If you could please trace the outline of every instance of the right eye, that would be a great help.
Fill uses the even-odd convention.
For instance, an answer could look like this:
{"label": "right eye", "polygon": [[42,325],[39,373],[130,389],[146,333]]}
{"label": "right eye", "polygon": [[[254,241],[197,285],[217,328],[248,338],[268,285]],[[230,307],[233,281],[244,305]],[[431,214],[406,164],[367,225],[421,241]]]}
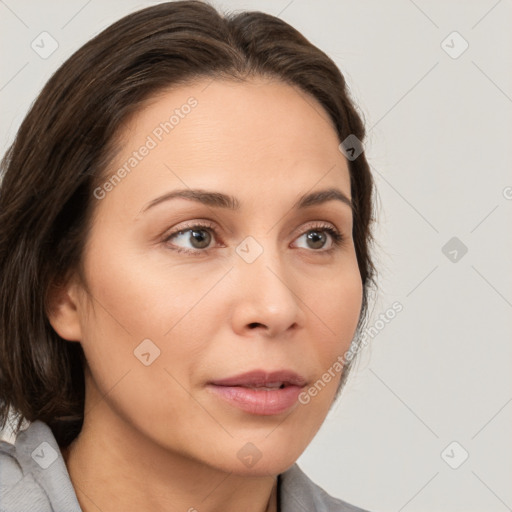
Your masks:
{"label": "right eye", "polygon": [[193,254],[207,253],[210,245],[210,244],[215,238],[215,231],[212,225],[198,224],[194,224],[189,226],[183,226],[169,234],[164,240],[165,243],[171,246],[171,249],[181,252]]}

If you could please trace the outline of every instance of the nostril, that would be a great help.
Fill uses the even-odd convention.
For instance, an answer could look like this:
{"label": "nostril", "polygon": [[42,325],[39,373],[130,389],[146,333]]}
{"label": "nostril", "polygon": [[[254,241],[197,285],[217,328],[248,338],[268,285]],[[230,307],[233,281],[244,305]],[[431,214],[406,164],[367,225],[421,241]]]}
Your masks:
{"label": "nostril", "polygon": [[249,324],[249,327],[252,328],[263,326],[263,324],[256,322],[254,322]]}

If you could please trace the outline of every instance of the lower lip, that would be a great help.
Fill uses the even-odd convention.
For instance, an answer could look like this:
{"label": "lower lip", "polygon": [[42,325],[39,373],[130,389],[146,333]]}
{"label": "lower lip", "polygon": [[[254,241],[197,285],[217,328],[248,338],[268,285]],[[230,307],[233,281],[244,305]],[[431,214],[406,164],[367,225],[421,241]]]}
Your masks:
{"label": "lower lip", "polygon": [[236,386],[227,386],[209,385],[208,388],[232,405],[246,412],[257,415],[276,415],[284,412],[291,408],[297,401],[302,388],[297,386],[286,386],[285,388],[272,390],[258,390]]}

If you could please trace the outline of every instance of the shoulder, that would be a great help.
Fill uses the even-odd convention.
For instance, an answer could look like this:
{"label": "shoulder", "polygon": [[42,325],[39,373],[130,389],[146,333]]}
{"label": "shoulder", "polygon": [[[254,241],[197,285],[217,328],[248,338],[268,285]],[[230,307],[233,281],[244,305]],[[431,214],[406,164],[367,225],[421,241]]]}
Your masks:
{"label": "shoulder", "polygon": [[38,510],[38,512],[81,512],[63,457],[51,429],[44,423],[40,421],[24,424],[18,435],[14,434],[9,424],[0,432],[0,500],[2,512],[18,512],[22,510]]}
{"label": "shoulder", "polygon": [[302,510],[310,512],[369,512],[331,496],[315,483],[301,470],[296,463],[285,472],[280,475],[280,492],[281,512],[294,512],[298,510]]}

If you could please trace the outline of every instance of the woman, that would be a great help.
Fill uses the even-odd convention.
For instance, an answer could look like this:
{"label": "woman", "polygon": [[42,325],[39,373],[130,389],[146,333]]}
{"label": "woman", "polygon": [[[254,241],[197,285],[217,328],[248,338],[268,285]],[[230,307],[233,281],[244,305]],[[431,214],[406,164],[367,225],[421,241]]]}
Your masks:
{"label": "woman", "polygon": [[50,79],[25,119],[4,161],[0,198],[1,361],[0,374],[1,424],[5,424],[9,412],[18,420],[1,445],[2,510],[137,511],[152,510],[224,511],[361,510],[324,493],[294,464],[322,424],[347,377],[367,310],[368,295],[375,273],[370,254],[373,182],[361,145],[365,131],[335,63],[279,18],[256,12],[222,16],[211,5],[196,1],[178,1],[147,8],[121,19],[78,50]]}

